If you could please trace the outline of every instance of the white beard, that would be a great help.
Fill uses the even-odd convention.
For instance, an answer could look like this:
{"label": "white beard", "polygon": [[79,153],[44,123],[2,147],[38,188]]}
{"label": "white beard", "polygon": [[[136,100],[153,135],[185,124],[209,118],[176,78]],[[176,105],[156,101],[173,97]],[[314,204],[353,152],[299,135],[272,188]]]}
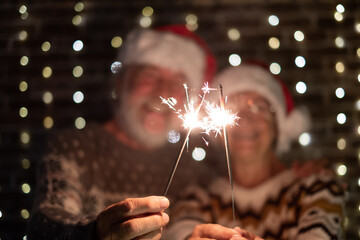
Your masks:
{"label": "white beard", "polygon": [[[127,132],[128,135],[136,140],[148,148],[155,149],[153,148],[158,148],[166,144],[167,138],[167,134],[171,129],[169,125],[170,124],[166,124],[165,129],[161,133],[157,134],[153,134],[148,132],[144,127],[144,125],[138,114],[139,109],[145,104],[146,99],[142,102],[137,102],[136,105],[132,105],[130,109],[129,107],[130,105],[128,101],[129,97],[127,93],[123,92],[115,107],[115,115],[117,123],[123,130]],[[159,102],[161,101],[159,97]]]}

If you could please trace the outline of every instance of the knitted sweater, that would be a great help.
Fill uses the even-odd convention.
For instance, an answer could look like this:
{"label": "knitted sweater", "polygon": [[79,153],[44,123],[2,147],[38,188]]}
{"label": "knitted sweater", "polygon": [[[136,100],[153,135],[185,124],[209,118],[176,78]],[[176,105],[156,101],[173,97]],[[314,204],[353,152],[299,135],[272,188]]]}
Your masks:
{"label": "knitted sweater", "polygon": [[[71,130],[62,132],[49,142],[49,151],[44,156],[39,169],[38,187],[35,204],[28,229],[28,239],[96,239],[95,226],[96,216],[108,206],[129,197],[142,197],[152,195],[162,195],[166,185],[170,172],[179,152],[179,145],[169,144],[165,147],[156,151],[142,152],[124,146],[98,124],[88,124],[84,130]],[[206,172],[205,168],[199,163],[187,158],[185,153],[174,178],[168,194],[172,206],[179,189],[197,181],[201,176],[201,172]]]}
{"label": "knitted sweater", "polygon": [[[234,185],[236,220],[235,225],[266,239],[340,239],[343,199],[343,190],[331,176],[325,176],[313,175],[309,177],[300,179],[296,178],[292,170],[286,170],[255,188],[249,189]],[[174,239],[185,239],[192,231],[195,225],[202,223],[217,223],[229,227],[234,227],[232,210],[231,193],[228,179],[220,178],[209,185],[208,191],[195,187],[189,188],[184,198],[177,206],[172,215],[173,224],[166,233]]]}

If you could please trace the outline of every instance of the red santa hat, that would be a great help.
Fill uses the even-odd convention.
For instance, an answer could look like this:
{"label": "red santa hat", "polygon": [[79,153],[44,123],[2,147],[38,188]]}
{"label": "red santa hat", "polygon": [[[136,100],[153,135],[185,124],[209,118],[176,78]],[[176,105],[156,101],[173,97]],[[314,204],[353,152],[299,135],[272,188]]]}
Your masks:
{"label": "red santa hat", "polygon": [[263,96],[271,105],[274,108],[278,130],[278,135],[276,147],[276,152],[281,153],[286,152],[289,148],[292,141],[296,139],[302,133],[308,130],[310,126],[310,120],[308,111],[304,108],[295,108],[294,103],[289,91],[284,83],[280,79],[269,72],[268,67],[261,63],[257,62],[249,62],[236,67],[231,67],[226,69],[217,76],[214,81],[214,86],[222,85],[224,93],[227,96],[241,92],[250,91],[255,92]]}
{"label": "red santa hat", "polygon": [[148,29],[134,30],[128,35],[123,45],[119,54],[119,59],[123,65],[136,64],[149,64],[167,68],[174,71],[178,71],[184,73],[187,79],[190,88],[201,88],[204,81],[210,82],[216,70],[216,64],[215,59],[205,42],[197,35],[187,29],[185,25],[170,25],[152,30]]}

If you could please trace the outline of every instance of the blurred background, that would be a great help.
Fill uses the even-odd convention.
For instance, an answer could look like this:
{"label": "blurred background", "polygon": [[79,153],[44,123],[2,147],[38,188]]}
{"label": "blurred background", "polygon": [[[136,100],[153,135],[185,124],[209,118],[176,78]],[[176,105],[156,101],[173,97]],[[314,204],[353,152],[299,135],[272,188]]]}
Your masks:
{"label": "blurred background", "polygon": [[65,128],[82,128],[91,121],[104,122],[111,114],[109,103],[111,96],[109,89],[112,72],[116,67],[116,56],[126,34],[133,28],[147,28],[167,24],[186,24],[189,29],[195,31],[207,41],[217,58],[219,70],[230,65],[239,65],[242,60],[257,59],[269,63],[271,72],[280,76],[288,85],[297,105],[305,105],[310,109],[314,127],[307,133],[301,135],[292,152],[286,159],[296,159],[300,160],[326,158],[346,189],[346,216],[344,220],[344,239],[360,239],[360,5],[360,1],[284,0],[174,0],[170,1],[150,0],[61,0],[25,1],[1,0],[0,5],[0,186],[0,239],[26,239],[26,224],[30,216],[36,184],[36,168],[40,159],[47,136]]}

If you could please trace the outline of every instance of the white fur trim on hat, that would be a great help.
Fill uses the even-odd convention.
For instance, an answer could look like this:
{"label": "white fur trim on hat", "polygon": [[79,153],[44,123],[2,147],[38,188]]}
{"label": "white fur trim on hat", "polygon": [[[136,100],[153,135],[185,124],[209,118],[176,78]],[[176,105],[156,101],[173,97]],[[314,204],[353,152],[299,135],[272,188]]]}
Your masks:
{"label": "white fur trim on hat", "polygon": [[309,114],[305,108],[301,108],[293,109],[288,115],[286,111],[287,107],[282,87],[279,81],[274,78],[271,74],[259,66],[243,64],[237,67],[230,67],[219,74],[215,79],[214,86],[222,85],[223,89],[224,95],[229,96],[236,93],[248,91],[256,92],[264,97],[270,103],[276,114],[276,120],[278,128],[278,141],[276,146],[276,150],[279,154],[288,151],[291,143],[294,140],[302,133],[308,130],[310,125]]}
{"label": "white fur trim on hat", "polygon": [[135,30],[130,33],[123,45],[119,55],[119,60],[125,65],[137,63],[138,64],[149,64],[167,68],[173,71],[182,72],[186,77],[190,88],[200,88],[204,78],[205,62],[205,52],[192,40],[170,32],[158,32],[154,30]]}

